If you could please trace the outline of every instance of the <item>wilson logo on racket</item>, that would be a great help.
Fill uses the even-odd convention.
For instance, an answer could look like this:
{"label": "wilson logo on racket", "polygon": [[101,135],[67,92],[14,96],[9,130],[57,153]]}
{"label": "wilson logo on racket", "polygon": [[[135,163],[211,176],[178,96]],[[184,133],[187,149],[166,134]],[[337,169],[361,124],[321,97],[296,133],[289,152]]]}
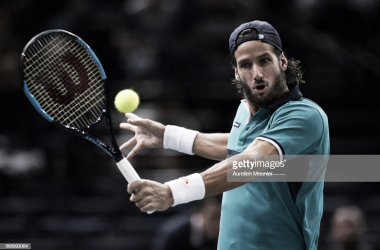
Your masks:
{"label": "wilson logo on racket", "polygon": [[[38,84],[42,85],[54,102],[62,105],[66,105],[73,101],[76,94],[82,94],[88,89],[90,81],[88,74],[86,69],[79,59],[71,52],[66,52],[61,58],[61,62],[59,62],[50,67],[48,70],[37,76],[36,75],[35,82]],[[75,69],[79,80],[79,84],[76,84],[70,75],[65,69],[63,64],[67,64]],[[62,91],[62,87],[59,86],[60,82],[63,85],[66,91]],[[57,77],[61,81],[59,82],[57,81]]]}
{"label": "wilson logo on racket", "polygon": [[189,183],[189,179],[185,177],[180,178],[185,181],[186,185],[187,184]]}

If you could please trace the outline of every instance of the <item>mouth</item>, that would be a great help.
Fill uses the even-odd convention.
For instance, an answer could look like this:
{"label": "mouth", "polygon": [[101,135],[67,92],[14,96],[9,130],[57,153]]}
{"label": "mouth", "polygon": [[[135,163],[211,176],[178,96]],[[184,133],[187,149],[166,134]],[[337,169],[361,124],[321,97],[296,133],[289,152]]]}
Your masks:
{"label": "mouth", "polygon": [[266,87],[265,85],[258,85],[254,87],[255,91],[259,93],[263,93],[265,91]]}

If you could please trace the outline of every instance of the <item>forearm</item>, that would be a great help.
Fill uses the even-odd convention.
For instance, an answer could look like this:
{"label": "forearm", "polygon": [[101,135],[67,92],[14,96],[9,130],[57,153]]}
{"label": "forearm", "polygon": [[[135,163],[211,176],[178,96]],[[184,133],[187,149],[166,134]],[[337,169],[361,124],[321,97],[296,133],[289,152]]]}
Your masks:
{"label": "forearm", "polygon": [[[245,160],[249,160],[252,162],[256,160],[260,161],[267,160],[266,156],[256,156],[242,155],[234,156],[234,157],[216,164],[210,168],[200,174],[203,180],[205,188],[205,197],[219,194],[233,189],[248,183],[243,181],[237,182],[228,181],[226,176],[232,176],[232,171],[234,171],[231,165],[233,161],[239,162],[243,162]],[[256,176],[250,176],[249,182],[255,181]],[[256,171],[265,171],[267,168],[261,168]]]}
{"label": "forearm", "polygon": [[228,182],[227,179],[227,170],[228,172],[227,160],[225,160],[221,162],[216,164],[200,174],[202,177],[205,187],[205,197],[219,194],[226,191],[230,190],[245,184],[244,182]]}
{"label": "forearm", "polygon": [[[232,157],[214,165],[202,173],[201,172],[201,176],[203,180],[205,188],[205,197],[214,195],[236,188],[245,184],[246,182],[227,182],[227,176],[232,174],[227,171],[234,171],[230,164],[235,161],[237,162],[241,162],[248,159],[252,161],[257,160],[267,160],[269,156],[278,155],[277,149],[274,146],[267,142],[259,140],[255,140],[242,154],[239,154]],[[250,181],[253,181],[257,178],[253,175]],[[264,171],[265,167],[257,170],[260,171]]]}
{"label": "forearm", "polygon": [[195,139],[193,147],[193,153],[203,157],[206,158],[216,160],[221,160],[219,161],[226,159],[227,149],[227,144],[229,136],[229,134],[218,133],[210,134],[199,133]]}
{"label": "forearm", "polygon": [[[165,210],[171,206],[187,203],[196,200],[200,200],[207,196],[215,195],[238,187],[243,185],[247,182],[228,182],[227,177],[230,173],[227,171],[233,171],[234,168],[227,166],[235,161],[242,161],[248,159],[252,161],[256,159],[264,160],[271,155],[278,155],[277,149],[267,141],[255,140],[244,152],[216,164],[207,170],[200,174],[194,174],[167,182],[163,184],[151,181],[143,180],[138,180],[133,182],[128,185],[128,192],[132,194],[131,199],[143,212],[148,211],[160,211]],[[251,182],[256,178],[254,177],[248,181]],[[257,171],[263,171],[266,169],[262,168]],[[224,134],[224,139],[228,138]],[[222,140],[222,136],[218,138]]]}
{"label": "forearm", "polygon": [[135,145],[126,158],[131,159],[137,152],[144,148],[154,148],[161,147],[178,151],[187,154],[195,154],[209,159],[218,160],[226,159],[227,145],[229,134],[223,134],[219,133],[211,134],[203,134],[193,130],[171,125],[164,126],[163,124],[147,119],[143,119],[131,113],[127,113],[128,123],[120,123],[120,127],[135,132],[135,136],[129,140],[120,147],[120,151]]}

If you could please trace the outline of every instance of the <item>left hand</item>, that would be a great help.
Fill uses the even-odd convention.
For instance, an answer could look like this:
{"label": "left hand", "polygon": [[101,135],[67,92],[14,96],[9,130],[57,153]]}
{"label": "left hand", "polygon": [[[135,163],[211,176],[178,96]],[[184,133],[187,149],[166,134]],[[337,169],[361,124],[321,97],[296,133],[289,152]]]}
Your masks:
{"label": "left hand", "polygon": [[134,181],[128,185],[128,193],[132,194],[130,201],[135,202],[137,207],[139,207],[142,212],[153,211],[163,211],[169,208],[174,202],[170,187],[167,185],[152,181],[148,180],[142,180],[138,180]]}
{"label": "left hand", "polygon": [[121,123],[119,128],[130,130],[135,132],[135,136],[121,146],[119,150],[123,150],[135,145],[127,156],[128,161],[139,151],[144,148],[154,148],[163,147],[164,133],[166,128],[163,124],[147,119],[143,119],[136,115],[132,113],[126,113],[125,115],[128,119],[128,123]]}

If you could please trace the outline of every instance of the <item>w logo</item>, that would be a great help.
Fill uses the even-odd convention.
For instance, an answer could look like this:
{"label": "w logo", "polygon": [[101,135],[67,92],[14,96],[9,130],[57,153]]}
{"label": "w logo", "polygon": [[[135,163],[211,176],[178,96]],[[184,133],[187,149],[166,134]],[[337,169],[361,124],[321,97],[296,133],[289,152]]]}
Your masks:
{"label": "w logo", "polygon": [[[88,76],[87,70],[77,57],[71,52],[66,52],[61,58],[61,62],[56,63],[53,65],[46,71],[42,73],[35,78],[35,83],[42,85],[54,102],[63,105],[67,105],[74,99],[76,94],[80,94],[86,91],[89,86],[90,80]],[[73,71],[70,76],[66,69],[70,69],[71,65],[71,69],[75,69],[75,71],[79,80],[79,84],[76,84],[73,79]]]}

